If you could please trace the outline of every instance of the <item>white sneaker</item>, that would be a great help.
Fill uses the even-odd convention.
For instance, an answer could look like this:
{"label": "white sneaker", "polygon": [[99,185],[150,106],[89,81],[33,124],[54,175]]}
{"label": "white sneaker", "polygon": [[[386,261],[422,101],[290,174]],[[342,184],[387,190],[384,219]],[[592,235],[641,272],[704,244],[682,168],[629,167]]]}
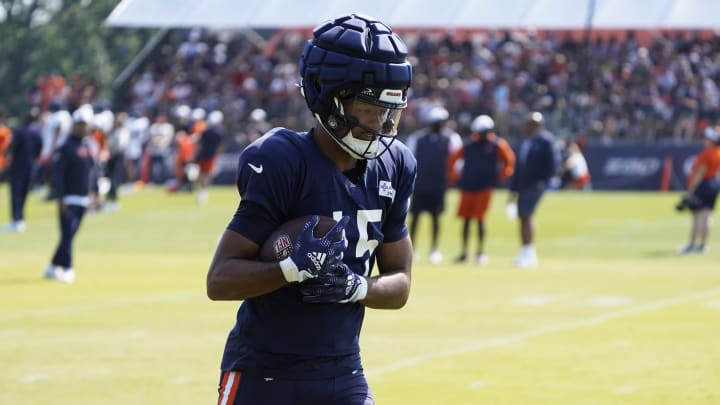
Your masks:
{"label": "white sneaker", "polygon": [[196,201],[198,205],[203,205],[207,203],[209,199],[208,191],[204,190],[199,190],[196,196]]}
{"label": "white sneaker", "polygon": [[15,221],[13,224],[16,232],[20,232],[21,233],[26,231],[26,224],[24,223],[25,222],[21,220],[19,221]]}
{"label": "white sneaker", "polygon": [[63,271],[57,266],[50,264],[44,269],[42,276],[46,279],[62,281],[62,275]]}
{"label": "white sneaker", "polygon": [[489,259],[487,255],[483,253],[476,255],[476,264],[480,266],[487,266],[489,261]]}
{"label": "white sneaker", "polygon": [[60,281],[70,284],[74,282],[76,277],[76,275],[73,269],[69,268],[60,274]]}
{"label": "white sneaker", "polygon": [[524,251],[516,257],[515,262],[515,266],[522,268],[526,268],[527,269],[536,267],[538,263],[537,255],[533,253]]}
{"label": "white sneaker", "polygon": [[443,261],[443,257],[442,253],[438,250],[433,250],[430,255],[429,258],[430,263],[435,264],[439,264]]}

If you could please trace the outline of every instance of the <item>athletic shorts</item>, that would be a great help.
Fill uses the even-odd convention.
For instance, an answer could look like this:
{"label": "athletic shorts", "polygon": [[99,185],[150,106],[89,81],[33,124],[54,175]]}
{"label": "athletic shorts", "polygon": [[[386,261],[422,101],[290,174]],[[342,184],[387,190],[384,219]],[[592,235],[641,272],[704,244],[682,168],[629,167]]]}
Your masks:
{"label": "athletic shorts", "polygon": [[486,189],[478,191],[461,191],[460,202],[457,214],[459,218],[470,219],[484,220],[491,198],[493,189]]}
{"label": "athletic shorts", "polygon": [[203,159],[198,161],[199,168],[201,174],[210,174],[213,172],[216,162],[216,158],[212,157],[214,158]]}
{"label": "athletic shorts", "polygon": [[412,214],[418,214],[424,211],[436,214],[443,212],[444,206],[445,193],[444,192],[417,192],[413,194],[410,210]]}
{"label": "athletic shorts", "polygon": [[715,207],[718,193],[718,186],[717,181],[713,180],[702,180],[698,185],[693,194],[697,197],[700,203],[693,211],[696,211],[706,209],[713,211]]}
{"label": "athletic shorts", "polygon": [[275,404],[289,405],[298,404],[364,405],[374,405],[374,400],[362,370],[357,370],[351,373],[330,378],[302,379],[269,377],[260,375],[243,373],[239,371],[223,371],[220,380],[218,405]]}
{"label": "athletic shorts", "polygon": [[524,189],[518,191],[518,215],[532,215],[535,211],[538,204],[543,195],[545,190],[539,187],[532,188]]}

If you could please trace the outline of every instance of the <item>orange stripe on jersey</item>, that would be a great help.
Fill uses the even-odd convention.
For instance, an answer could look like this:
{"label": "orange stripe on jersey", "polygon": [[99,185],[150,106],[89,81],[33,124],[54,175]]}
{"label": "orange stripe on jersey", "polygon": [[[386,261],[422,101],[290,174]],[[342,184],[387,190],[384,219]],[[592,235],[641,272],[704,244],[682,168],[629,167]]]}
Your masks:
{"label": "orange stripe on jersey", "polygon": [[225,371],[223,374],[222,382],[219,389],[219,394],[218,405],[232,405],[234,402],[241,377],[241,373],[233,371]]}
{"label": "orange stripe on jersey", "polygon": [[503,168],[499,175],[499,181],[502,181],[508,178],[514,174],[515,163],[516,161],[516,157],[512,149],[508,143],[504,139],[500,138],[498,140],[498,146],[497,155],[499,159],[503,162]]}

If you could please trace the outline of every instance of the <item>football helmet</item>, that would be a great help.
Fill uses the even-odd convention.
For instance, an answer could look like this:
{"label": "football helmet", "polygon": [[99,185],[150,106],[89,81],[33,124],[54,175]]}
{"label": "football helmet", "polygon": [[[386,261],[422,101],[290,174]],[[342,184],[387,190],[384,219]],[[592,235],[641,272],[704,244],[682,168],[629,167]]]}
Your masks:
{"label": "football helmet", "polygon": [[[394,139],[402,110],[407,106],[407,95],[412,77],[412,67],[407,60],[407,45],[388,26],[372,17],[356,14],[350,14],[327,22],[315,28],[312,39],[306,43],[300,59],[301,91],[309,108],[315,117],[341,147],[352,156],[359,159],[375,159],[385,152]],[[379,124],[371,126],[345,111],[343,103],[351,99],[379,107],[378,114]],[[351,130],[357,126],[373,136],[370,141],[353,137]],[[385,148],[379,151],[381,143]]]}

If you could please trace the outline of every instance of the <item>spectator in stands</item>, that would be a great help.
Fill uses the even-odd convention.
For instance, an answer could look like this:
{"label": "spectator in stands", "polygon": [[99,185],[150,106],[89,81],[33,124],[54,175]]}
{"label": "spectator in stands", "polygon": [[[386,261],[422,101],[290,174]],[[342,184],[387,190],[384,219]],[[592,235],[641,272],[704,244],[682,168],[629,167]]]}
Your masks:
{"label": "spectator in stands", "polygon": [[436,106],[428,111],[425,120],[427,126],[412,134],[408,137],[407,146],[417,159],[417,176],[410,209],[412,216],[410,227],[411,240],[415,240],[419,217],[424,211],[431,215],[431,246],[429,259],[432,264],[438,264],[442,261],[443,257],[438,245],[440,230],[440,217],[444,210],[446,189],[449,185],[448,161],[451,155],[462,147],[462,140],[459,134],[448,126],[449,113],[444,107]]}
{"label": "spectator in stands", "polygon": [[42,141],[38,126],[39,114],[39,108],[34,107],[26,114],[23,124],[12,132],[12,142],[10,146],[10,161],[8,169],[10,186],[11,212],[11,221],[3,230],[12,232],[23,232],[26,228],[24,210],[26,199],[31,187],[35,171],[35,163],[40,151]]}
{"label": "spectator in stands", "polygon": [[[475,263],[481,266],[488,265],[488,257],[485,253],[484,245],[486,233],[485,223],[484,219],[489,206],[493,190],[496,186],[513,174],[515,163],[515,154],[508,143],[494,133],[494,121],[489,115],[480,115],[474,119],[471,125],[472,132],[469,141],[459,150],[452,155],[448,165],[453,181],[459,178],[457,185],[460,192],[460,203],[458,209],[458,216],[463,219],[461,252],[454,262],[461,263],[467,261],[470,222],[474,219],[477,223],[477,242]],[[464,162],[458,176],[456,163],[460,158]]]}
{"label": "spectator in stands", "polygon": [[538,112],[531,112],[527,118],[525,130],[525,137],[519,147],[515,172],[511,182],[509,202],[517,204],[520,221],[521,251],[514,261],[518,267],[527,268],[535,267],[538,262],[534,240],[535,229],[533,222],[533,216],[540,201],[549,184],[552,177],[556,174],[559,164],[559,154],[556,149],[554,135],[543,128],[543,115]]}
{"label": "spectator in stands", "polygon": [[697,156],[692,166],[688,179],[687,190],[679,208],[688,209],[692,212],[692,224],[689,243],[678,252],[682,254],[697,253],[704,253],[708,250],[707,243],[710,232],[711,215],[714,210],[720,185],[718,174],[720,170],[720,127],[708,127],[705,132],[705,147]]}

